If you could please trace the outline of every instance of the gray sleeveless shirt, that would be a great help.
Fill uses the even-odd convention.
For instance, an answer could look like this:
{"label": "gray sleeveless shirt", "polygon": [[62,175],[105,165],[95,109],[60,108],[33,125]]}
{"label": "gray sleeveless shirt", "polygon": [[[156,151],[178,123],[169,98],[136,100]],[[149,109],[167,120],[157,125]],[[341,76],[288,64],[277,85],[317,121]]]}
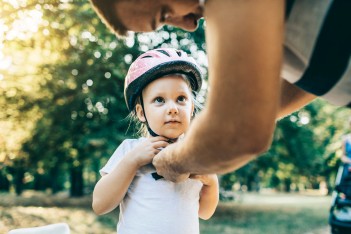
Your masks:
{"label": "gray sleeveless shirt", "polygon": [[351,102],[351,66],[350,61],[351,39],[351,1],[347,0],[286,0],[286,30],[284,48],[284,63],[281,76],[289,82],[307,91],[323,98],[334,104],[342,106],[350,106]]}

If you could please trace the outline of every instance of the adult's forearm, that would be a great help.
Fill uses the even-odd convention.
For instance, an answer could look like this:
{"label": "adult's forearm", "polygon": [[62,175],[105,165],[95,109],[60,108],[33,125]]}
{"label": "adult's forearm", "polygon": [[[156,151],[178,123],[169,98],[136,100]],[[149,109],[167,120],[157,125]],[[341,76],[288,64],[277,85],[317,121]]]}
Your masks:
{"label": "adult's forearm", "polygon": [[222,173],[231,171],[241,167],[254,158],[258,154],[266,150],[270,141],[270,136],[265,138],[264,140],[254,137],[261,134],[251,134],[251,138],[247,137],[248,131],[238,128],[237,132],[233,132],[232,130],[227,128],[225,124],[211,122],[209,119],[207,121],[208,115],[203,114],[195,121],[183,141],[178,143],[171,154],[170,163],[175,170],[184,173],[188,172],[192,174],[199,174]]}

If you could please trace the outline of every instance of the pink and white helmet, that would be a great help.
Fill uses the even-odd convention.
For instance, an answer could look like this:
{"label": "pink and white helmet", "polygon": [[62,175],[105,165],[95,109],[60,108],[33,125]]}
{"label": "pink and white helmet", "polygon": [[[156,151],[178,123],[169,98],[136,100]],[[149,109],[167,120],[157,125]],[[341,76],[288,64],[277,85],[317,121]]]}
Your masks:
{"label": "pink and white helmet", "polygon": [[148,51],[139,56],[131,65],[125,78],[124,95],[129,111],[133,111],[137,97],[141,94],[142,90],[151,82],[166,75],[177,73],[184,74],[188,78],[193,91],[197,92],[201,89],[202,81],[202,75],[199,67],[193,58],[188,56],[184,51],[168,48],[161,48]]}

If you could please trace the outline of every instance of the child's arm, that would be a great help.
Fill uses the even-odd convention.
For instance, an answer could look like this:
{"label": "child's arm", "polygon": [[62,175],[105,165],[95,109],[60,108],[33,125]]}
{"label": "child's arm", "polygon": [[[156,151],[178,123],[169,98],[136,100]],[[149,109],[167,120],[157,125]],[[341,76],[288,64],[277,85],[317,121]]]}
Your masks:
{"label": "child's arm", "polygon": [[199,217],[202,219],[207,220],[213,215],[218,204],[219,198],[219,188],[218,179],[216,174],[210,174],[208,175],[191,175],[190,179],[191,178],[200,180],[203,184],[203,186],[200,193],[199,210]]}
{"label": "child's arm", "polygon": [[167,139],[163,137],[154,137],[148,139],[141,143],[126,155],[118,164],[111,173],[104,175],[97,183],[94,189],[93,196],[93,201],[92,206],[95,213],[99,215],[107,213],[111,211],[117,207],[120,203],[124,197],[126,193],[128,188],[132,181],[138,169],[142,166],[147,164],[151,162],[154,156],[159,152],[161,147],[165,147],[169,144],[166,141]]}
{"label": "child's arm", "polygon": [[94,189],[93,196],[93,201],[92,206],[95,213],[99,215],[107,213],[111,211],[117,207],[120,203],[123,198],[139,167],[136,162],[132,158],[133,151],[130,151],[125,157],[115,168],[110,174],[105,174],[97,183]]}

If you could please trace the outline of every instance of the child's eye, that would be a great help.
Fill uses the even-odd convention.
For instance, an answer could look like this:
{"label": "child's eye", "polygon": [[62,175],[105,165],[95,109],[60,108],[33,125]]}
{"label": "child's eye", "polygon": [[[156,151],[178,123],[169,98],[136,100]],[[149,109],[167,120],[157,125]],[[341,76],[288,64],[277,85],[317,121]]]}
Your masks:
{"label": "child's eye", "polygon": [[177,99],[177,101],[182,103],[186,101],[188,99],[184,96],[179,96]]}
{"label": "child's eye", "polygon": [[155,103],[164,103],[164,98],[160,97],[156,97],[154,100]]}

